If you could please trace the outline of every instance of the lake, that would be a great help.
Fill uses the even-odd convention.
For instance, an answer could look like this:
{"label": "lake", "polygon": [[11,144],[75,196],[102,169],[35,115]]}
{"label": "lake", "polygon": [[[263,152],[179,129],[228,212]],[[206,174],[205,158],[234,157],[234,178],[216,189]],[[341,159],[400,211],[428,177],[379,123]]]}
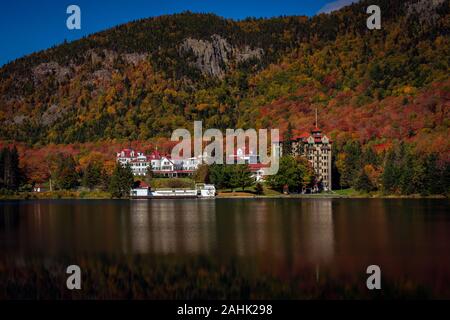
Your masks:
{"label": "lake", "polygon": [[[205,286],[216,290],[206,297],[243,298],[277,297],[286,298],[317,298],[374,297],[365,287],[367,266],[375,264],[381,267],[383,287],[377,294],[389,297],[450,297],[450,228],[449,199],[301,199],[280,199],[104,200],[32,200],[0,202],[0,270],[3,274],[4,284],[0,283],[0,297],[7,298],[23,297],[22,289],[35,290],[28,297],[39,291],[39,297],[74,298],[61,292],[60,278],[66,275],[61,271],[65,262],[85,267],[92,290],[88,296],[77,293],[79,298],[126,298],[131,296],[111,289],[115,284],[95,284],[96,280],[115,276],[119,279],[139,278],[141,289],[122,289],[132,291],[131,297],[146,298],[202,298],[206,293],[197,287],[195,296],[188,291],[192,283],[174,289],[171,285],[179,285],[177,278],[167,279],[173,273],[187,279],[197,279],[199,271],[205,274]],[[50,284],[36,284],[34,274],[44,274]],[[237,287],[235,295],[229,294],[228,284],[219,290],[226,281]],[[255,292],[246,295],[242,288],[242,283]],[[155,292],[156,282],[162,287]],[[14,282],[14,276],[23,280]],[[269,289],[256,289],[270,285]]]}

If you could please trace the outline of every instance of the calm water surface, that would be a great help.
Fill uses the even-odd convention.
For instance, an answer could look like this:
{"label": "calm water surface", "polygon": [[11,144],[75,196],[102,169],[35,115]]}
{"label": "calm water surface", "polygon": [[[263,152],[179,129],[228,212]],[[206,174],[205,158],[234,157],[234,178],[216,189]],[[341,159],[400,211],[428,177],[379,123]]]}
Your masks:
{"label": "calm water surface", "polygon": [[450,225],[449,200],[425,199],[216,199],[207,200],[43,200],[0,202],[0,257],[22,259],[34,255],[48,258],[86,254],[134,255],[143,254],[157,257],[172,256],[181,264],[187,259],[197,256],[206,256],[220,262],[226,262],[232,259],[242,259],[258,271],[278,274],[285,277],[298,273],[305,267],[330,270],[340,274],[364,272],[369,264],[380,264],[384,275],[396,278],[408,277],[431,287],[446,283],[450,280]]}

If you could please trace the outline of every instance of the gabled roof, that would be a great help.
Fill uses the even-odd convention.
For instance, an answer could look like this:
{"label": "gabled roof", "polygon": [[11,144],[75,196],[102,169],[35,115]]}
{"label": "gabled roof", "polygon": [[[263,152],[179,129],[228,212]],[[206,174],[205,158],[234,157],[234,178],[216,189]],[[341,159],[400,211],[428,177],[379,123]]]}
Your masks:
{"label": "gabled roof", "polygon": [[142,181],[138,181],[138,183],[136,183],[133,187],[133,189],[146,189],[150,187],[146,182]]}
{"label": "gabled roof", "polygon": [[162,156],[161,155],[158,151],[159,150],[154,150],[148,157],[147,155],[147,159],[150,160],[160,160]]}
{"label": "gabled roof", "polygon": [[311,134],[305,132],[299,135],[294,136],[293,140],[303,140],[307,139],[310,135]]}
{"label": "gabled roof", "polygon": [[124,157],[129,158],[131,157],[131,152],[134,150],[130,149],[122,149],[118,154],[117,152],[117,157],[122,157],[122,152],[124,155]]}

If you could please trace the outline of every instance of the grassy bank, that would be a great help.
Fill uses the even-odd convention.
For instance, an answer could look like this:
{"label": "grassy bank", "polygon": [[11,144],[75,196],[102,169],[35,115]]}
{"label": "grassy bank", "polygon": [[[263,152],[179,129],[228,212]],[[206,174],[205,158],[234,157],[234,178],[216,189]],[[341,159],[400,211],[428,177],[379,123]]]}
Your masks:
{"label": "grassy bank", "polygon": [[62,190],[57,191],[35,192],[19,192],[7,194],[0,194],[0,200],[15,200],[38,199],[109,199],[113,196],[108,192],[102,191],[78,191]]}
{"label": "grassy bank", "polygon": [[[283,194],[277,191],[264,186],[263,194],[258,194],[253,186],[244,190],[240,189],[233,190],[227,189],[221,189],[217,191],[217,198],[397,198],[416,199],[426,198],[430,199],[437,198],[435,199],[449,198],[449,196],[439,195],[430,195],[426,196],[418,194],[406,195],[389,195],[378,192],[367,193],[361,192],[351,189],[335,190],[331,192],[326,192],[315,194]],[[89,191],[85,190],[81,191],[61,190],[59,191],[35,192],[20,192],[0,194],[0,200],[16,200],[39,199],[112,199],[111,193],[99,190]],[[155,179],[154,188],[191,188],[191,181],[188,180],[179,182],[179,186],[175,186],[166,179]]]}
{"label": "grassy bank", "polygon": [[264,186],[264,190],[263,194],[256,194],[254,187],[249,188],[245,190],[239,189],[234,190],[226,189],[218,190],[218,197],[223,198],[295,198],[419,198],[435,198],[440,199],[445,198],[449,198],[449,196],[439,195],[428,195],[426,196],[418,194],[405,195],[391,194],[385,194],[381,192],[373,192],[369,193],[358,191],[352,188],[347,189],[335,190],[329,192],[325,192],[313,194],[297,194],[293,193],[289,194],[284,194]]}
{"label": "grassy bank", "polygon": [[387,194],[379,191],[373,192],[369,192],[358,191],[352,188],[348,188],[350,189],[333,190],[332,194],[342,197],[355,198],[449,198],[449,195],[445,196],[446,195],[430,195],[412,194],[408,195],[394,194]]}

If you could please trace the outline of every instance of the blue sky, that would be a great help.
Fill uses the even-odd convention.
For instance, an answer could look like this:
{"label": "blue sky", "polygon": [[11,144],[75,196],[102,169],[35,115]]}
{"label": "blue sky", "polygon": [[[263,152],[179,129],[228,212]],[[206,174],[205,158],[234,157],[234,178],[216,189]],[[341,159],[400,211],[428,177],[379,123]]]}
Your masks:
{"label": "blue sky", "polygon": [[[355,0],[126,0],[90,0],[42,0],[38,1],[28,0],[0,0],[0,66],[19,57],[62,43],[65,39],[69,41],[133,20],[148,17],[180,12],[188,10],[195,12],[210,12],[227,18],[242,19],[250,16],[255,17],[270,17],[284,15],[306,15],[311,16],[319,12],[329,12]],[[81,30],[70,30],[66,29],[67,7],[72,4],[77,4],[81,9]]]}

